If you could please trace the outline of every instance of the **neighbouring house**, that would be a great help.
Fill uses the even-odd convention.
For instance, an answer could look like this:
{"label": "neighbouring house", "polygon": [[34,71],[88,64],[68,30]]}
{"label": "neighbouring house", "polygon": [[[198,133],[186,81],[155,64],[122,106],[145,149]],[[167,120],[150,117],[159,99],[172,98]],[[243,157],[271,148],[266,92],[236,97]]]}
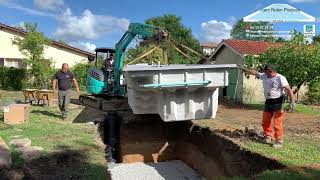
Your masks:
{"label": "neighbouring house", "polygon": [[[215,61],[215,64],[244,64],[244,59],[246,55],[259,55],[265,52],[272,47],[281,47],[283,43],[258,41],[244,40],[227,39],[222,41],[210,57],[211,61]],[[242,74],[236,69],[229,71],[229,86],[225,88],[221,88],[219,94],[220,97],[226,97],[238,101],[245,103],[258,103],[264,101],[263,89],[262,82],[254,76],[246,76]],[[307,88],[302,86],[297,95],[301,99],[305,95]]]}
{"label": "neighbouring house", "polygon": [[212,54],[214,51],[218,46],[218,44],[214,43],[203,43],[202,45],[201,43],[202,50],[204,55],[208,56],[212,55]]}
{"label": "neighbouring house", "polygon": [[[18,28],[13,27],[6,25],[0,23],[0,66],[23,68],[24,66],[23,60],[25,57],[19,50],[17,46],[12,44],[12,39],[16,36],[23,38],[28,34],[24,31]],[[93,53],[76,48],[64,43],[55,41],[51,41],[50,45],[45,48],[44,55],[46,59],[52,59],[54,64],[55,68],[60,68],[63,63],[67,63],[71,66],[84,60],[86,60],[90,57],[94,57],[95,55]]]}

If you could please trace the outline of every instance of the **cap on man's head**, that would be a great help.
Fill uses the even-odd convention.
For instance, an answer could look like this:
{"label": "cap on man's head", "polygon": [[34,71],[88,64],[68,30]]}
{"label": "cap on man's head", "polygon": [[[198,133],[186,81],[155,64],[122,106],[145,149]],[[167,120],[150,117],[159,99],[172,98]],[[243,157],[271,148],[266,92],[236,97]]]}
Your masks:
{"label": "cap on man's head", "polygon": [[267,64],[266,66],[265,64],[264,70],[275,70],[273,65],[271,64]]}

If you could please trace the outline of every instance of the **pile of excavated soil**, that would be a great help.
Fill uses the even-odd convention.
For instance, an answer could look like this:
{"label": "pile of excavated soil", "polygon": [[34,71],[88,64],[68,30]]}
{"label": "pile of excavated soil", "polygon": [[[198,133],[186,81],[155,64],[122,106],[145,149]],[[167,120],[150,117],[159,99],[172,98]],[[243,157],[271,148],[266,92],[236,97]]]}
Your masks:
{"label": "pile of excavated soil", "polygon": [[[244,132],[246,127],[250,127],[248,128],[258,130],[258,132],[262,132],[261,122],[262,118],[262,110],[257,109],[249,106],[242,105],[226,104],[228,105],[221,104],[218,109],[217,114],[215,119],[211,120],[198,120],[194,121],[194,123],[201,126],[208,127],[213,130],[218,131],[228,131],[232,132],[241,130],[245,133],[239,132],[235,132],[237,136],[237,134],[247,134],[244,136],[251,136],[252,134],[249,135]],[[284,117],[284,136],[297,135],[314,135],[319,136],[320,132],[320,126],[319,117],[313,115],[309,115],[304,113],[294,112],[285,112]],[[232,134],[231,137],[235,137]],[[258,134],[254,136],[259,136]],[[252,127],[258,128],[256,129]]]}
{"label": "pile of excavated soil", "polygon": [[118,164],[112,167],[109,167],[109,171],[111,175],[111,180],[125,180],[129,179],[136,180],[163,180],[167,179],[178,180],[201,180],[201,177],[191,168],[187,165],[181,161],[175,160],[176,161],[171,161],[156,163],[144,163],[138,162],[139,163],[122,164]]}

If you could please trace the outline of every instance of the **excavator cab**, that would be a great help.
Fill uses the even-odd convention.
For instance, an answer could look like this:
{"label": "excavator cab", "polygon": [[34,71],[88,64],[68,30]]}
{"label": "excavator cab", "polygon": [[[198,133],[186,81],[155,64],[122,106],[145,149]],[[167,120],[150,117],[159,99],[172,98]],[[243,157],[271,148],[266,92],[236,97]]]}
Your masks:
{"label": "excavator cab", "polygon": [[[123,71],[125,52],[127,47],[132,41],[136,37],[141,38],[146,43],[154,42],[159,43],[166,41],[168,38],[168,33],[156,27],[146,24],[135,23],[131,23],[128,28],[126,32],[115,46],[115,49],[107,48],[100,48],[96,49],[96,56],[94,64],[88,71],[87,84],[87,92],[93,95],[105,95],[113,97],[122,97],[126,96],[127,91],[123,75]],[[104,58],[109,55],[113,53],[115,54],[113,70],[109,72],[98,68],[101,57],[98,54],[103,53],[108,54],[101,56]]]}
{"label": "excavator cab", "polygon": [[98,95],[107,94],[112,91],[112,84],[114,80],[114,73],[113,66],[110,66],[110,63],[106,62],[108,61],[113,57],[115,53],[115,49],[109,48],[97,48],[95,49],[96,55],[94,59],[88,59],[90,63],[92,66],[89,68],[87,78],[87,92],[92,93],[90,94]]}

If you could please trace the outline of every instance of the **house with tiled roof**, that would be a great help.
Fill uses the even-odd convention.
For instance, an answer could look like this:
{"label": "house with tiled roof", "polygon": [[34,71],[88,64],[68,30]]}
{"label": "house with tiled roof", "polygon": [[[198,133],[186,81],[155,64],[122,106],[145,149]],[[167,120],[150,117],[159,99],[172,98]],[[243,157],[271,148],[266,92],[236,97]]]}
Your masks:
{"label": "house with tiled roof", "polygon": [[209,42],[205,42],[207,43],[202,43],[201,46],[202,50],[204,55],[208,56],[212,55],[212,54],[214,51],[218,46],[218,44]]}
{"label": "house with tiled roof", "polygon": [[[264,53],[270,48],[277,48],[283,46],[283,43],[273,42],[256,41],[248,40],[227,39],[222,41],[210,57],[211,60],[216,64],[244,64],[245,56],[250,55],[259,55]],[[253,76],[245,76],[239,69],[229,70],[229,86],[220,90],[219,95],[221,97],[227,97],[227,98],[245,103],[257,103],[265,101],[264,97],[262,83],[260,80]],[[302,88],[299,92],[298,96],[303,97],[306,91],[306,88]]]}
{"label": "house with tiled roof", "polygon": [[[26,58],[19,50],[17,46],[12,44],[12,39],[16,36],[22,38],[26,37],[27,32],[19,28],[12,27],[4,24],[0,24],[0,66],[23,68],[24,66],[23,60]],[[95,56],[93,53],[71,46],[65,43],[60,42],[52,40],[49,45],[45,47],[44,54],[45,58],[50,59],[53,61],[55,68],[60,68],[63,63],[67,63],[71,66],[89,58],[93,58]]]}

